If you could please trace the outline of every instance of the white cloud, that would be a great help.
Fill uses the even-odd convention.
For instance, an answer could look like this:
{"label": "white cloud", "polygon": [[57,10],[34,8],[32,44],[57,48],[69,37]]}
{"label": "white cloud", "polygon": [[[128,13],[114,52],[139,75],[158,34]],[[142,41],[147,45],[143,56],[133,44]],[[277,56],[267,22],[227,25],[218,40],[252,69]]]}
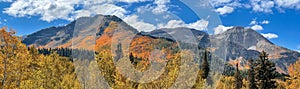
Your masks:
{"label": "white cloud", "polygon": [[295,50],[300,53],[300,45],[298,45],[297,48],[299,50]]}
{"label": "white cloud", "polygon": [[158,28],[172,28],[183,27],[185,23],[183,21],[179,20],[171,20],[166,24],[160,24],[159,23]]}
{"label": "white cloud", "polygon": [[228,3],[232,1],[233,0],[211,0],[211,3],[218,5]]}
{"label": "white cloud", "polygon": [[249,25],[259,25],[257,24],[265,25],[270,23],[270,21],[268,20],[264,20],[260,22],[257,22],[256,19],[253,19],[250,23]]}
{"label": "white cloud", "polygon": [[199,30],[207,30],[207,25],[208,27],[209,22],[205,20],[199,20],[195,22],[187,24],[185,23],[181,20],[171,20],[166,24],[158,24],[158,28],[171,28],[184,27],[193,28]]}
{"label": "white cloud", "polygon": [[150,0],[111,0],[113,1],[117,1],[129,3],[135,3],[139,2],[152,1]]}
{"label": "white cloud", "polygon": [[125,17],[123,20],[127,23],[134,27],[135,28],[139,31],[142,31],[147,32],[152,31],[156,29],[156,26],[153,25],[145,22],[143,20],[139,20],[137,15],[133,15],[131,16]]}
{"label": "white cloud", "polygon": [[[50,22],[51,21],[58,19],[71,20],[84,16],[89,16],[97,14],[111,15],[115,15],[120,17],[124,17],[127,12],[124,8],[116,5],[114,3],[118,2],[122,2],[131,3],[148,1],[150,0],[71,0],[73,1],[65,0],[58,0],[54,1],[50,0],[42,0],[44,1],[36,0],[16,0],[18,1],[13,1],[10,7],[6,8],[5,8],[3,12],[9,15],[17,17],[26,17],[37,16],[41,16],[41,20]],[[76,6],[83,6],[79,10]],[[10,0],[1,0],[4,1],[12,1]]]}
{"label": "white cloud", "polygon": [[285,8],[291,8],[294,9],[292,8],[299,9],[300,9],[300,0],[274,0],[276,3],[278,7]]}
{"label": "white cloud", "polygon": [[0,0],[0,2],[13,2],[13,0]]}
{"label": "white cloud", "polygon": [[124,18],[126,13],[128,12],[123,8],[112,4],[101,4],[99,5],[93,5],[86,9],[75,11],[75,15],[74,13],[75,18],[78,18],[84,16],[89,16],[98,14],[109,15],[115,15],[121,18]]}
{"label": "white cloud", "polygon": [[219,8],[215,10],[217,12],[222,15],[232,13],[234,10],[234,8],[228,6],[224,6],[224,7]]}
{"label": "white cloud", "polygon": [[241,8],[252,9],[252,11],[257,12],[271,13],[276,9],[280,12],[284,12],[284,9],[294,9],[299,10],[300,8],[300,0],[245,0],[247,1],[239,0],[210,0],[210,1],[214,7],[229,6],[235,8]]}
{"label": "white cloud", "polygon": [[252,20],[249,25],[257,25],[258,24],[256,20]]}
{"label": "white cloud", "polygon": [[229,29],[233,28],[233,26],[229,26],[227,27],[223,25],[217,25],[219,26],[214,29],[215,30],[214,34],[219,34],[224,32],[228,30]]}
{"label": "white cloud", "polygon": [[255,25],[251,27],[251,29],[256,30],[263,30],[263,27],[260,25]]}
{"label": "white cloud", "polygon": [[212,5],[216,7],[225,6],[237,7],[241,7],[242,4],[237,0],[209,0]]}
{"label": "white cloud", "polygon": [[265,34],[262,33],[262,34],[265,38],[270,39],[278,38],[279,36],[273,33],[269,33]]}
{"label": "white cloud", "polygon": [[138,13],[144,13],[144,12],[153,10],[154,8],[155,7],[151,6],[151,4],[146,4],[148,5],[141,6],[137,8],[136,9]]}
{"label": "white cloud", "polygon": [[262,24],[269,24],[270,22],[271,21],[265,20],[260,23]]}
{"label": "white cloud", "polygon": [[154,4],[158,5],[152,10],[152,13],[156,14],[160,14],[165,12],[168,11],[169,8],[166,4],[170,3],[170,0],[155,0],[154,3]]}
{"label": "white cloud", "polygon": [[257,12],[261,12],[270,13],[272,12],[272,9],[275,5],[274,1],[270,1],[264,0],[265,1],[259,0],[250,0],[252,7],[253,11]]}
{"label": "white cloud", "polygon": [[187,24],[186,27],[193,28],[199,30],[207,30],[207,27],[209,23],[209,21],[203,20],[199,20],[193,23]]}
{"label": "white cloud", "polygon": [[67,0],[60,0],[55,2],[48,0],[39,1],[35,0],[20,0],[13,2],[13,3],[9,8],[5,8],[5,12],[4,10],[3,12],[16,17],[34,16],[41,15],[41,20],[48,21],[48,22],[57,19],[65,19],[69,20],[69,14],[74,10],[73,6],[77,3],[76,0],[71,2]]}

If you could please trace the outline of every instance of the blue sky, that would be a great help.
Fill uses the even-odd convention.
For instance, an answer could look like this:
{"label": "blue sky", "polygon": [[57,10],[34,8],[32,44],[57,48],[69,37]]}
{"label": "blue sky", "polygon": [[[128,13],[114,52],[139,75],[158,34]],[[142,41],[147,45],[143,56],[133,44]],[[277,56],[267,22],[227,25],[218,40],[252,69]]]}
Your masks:
{"label": "blue sky", "polygon": [[18,35],[23,35],[30,34],[44,28],[55,26],[63,26],[80,17],[87,16],[92,16],[98,14],[111,15],[115,15],[121,18],[126,22],[141,31],[151,31],[160,28],[169,27],[167,28],[178,27],[190,27],[205,31],[211,34],[221,33],[233,26],[242,26],[251,28],[262,34],[276,44],[294,50],[300,50],[300,34],[300,0],[293,0],[293,2],[286,0],[211,0],[207,1],[189,0],[114,0],[74,0],[74,3],[67,0],[54,1],[46,0],[42,1],[34,0],[25,1],[21,0],[16,1],[12,0],[0,0],[0,26],[6,26],[15,29]]}

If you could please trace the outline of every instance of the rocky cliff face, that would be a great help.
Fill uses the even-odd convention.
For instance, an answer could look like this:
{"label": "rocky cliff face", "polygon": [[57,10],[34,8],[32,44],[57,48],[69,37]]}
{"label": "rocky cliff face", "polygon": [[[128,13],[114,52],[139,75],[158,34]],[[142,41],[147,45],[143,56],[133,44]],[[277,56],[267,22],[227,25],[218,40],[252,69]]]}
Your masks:
{"label": "rocky cliff face", "polygon": [[[135,45],[130,48],[144,57],[146,54],[150,54],[148,49],[151,49],[151,44],[156,43],[163,43],[169,45],[175,46],[174,42],[178,41],[182,41],[189,42],[196,41],[199,48],[205,48],[211,51],[213,60],[216,59],[225,61],[231,63],[239,63],[243,66],[246,66],[247,60],[251,58],[256,59],[261,51],[266,51],[269,55],[271,60],[277,64],[277,70],[281,72],[285,72],[289,64],[293,63],[300,58],[300,53],[278,46],[272,43],[254,30],[242,27],[235,27],[224,32],[219,34],[214,35],[210,35],[205,32],[194,29],[188,28],[167,28],[155,30],[151,32],[139,32],[135,29],[121,20],[119,17],[113,16],[98,15],[93,17],[83,17],[76,20],[65,26],[59,27],[52,27],[44,29],[29,35],[24,38],[23,43],[30,45],[34,45],[38,47],[52,48],[59,47],[70,47],[75,45],[80,48],[89,48],[98,50],[99,49],[110,48],[113,41],[112,39],[117,39],[121,40],[125,42],[130,42]],[[95,47],[90,47],[93,43]],[[135,38],[132,40],[130,39]]]}
{"label": "rocky cliff face", "polygon": [[212,47],[216,49],[214,52],[215,55],[219,55],[219,57],[232,63],[236,63],[238,62],[242,64],[240,65],[244,65],[246,64],[248,59],[257,59],[259,54],[259,52],[264,51],[268,53],[269,55],[270,60],[271,60],[276,63],[278,72],[285,72],[290,63],[293,63],[300,58],[300,54],[297,52],[278,46],[274,44],[257,32],[251,29],[242,27],[235,27],[223,33],[215,35],[210,36]]}

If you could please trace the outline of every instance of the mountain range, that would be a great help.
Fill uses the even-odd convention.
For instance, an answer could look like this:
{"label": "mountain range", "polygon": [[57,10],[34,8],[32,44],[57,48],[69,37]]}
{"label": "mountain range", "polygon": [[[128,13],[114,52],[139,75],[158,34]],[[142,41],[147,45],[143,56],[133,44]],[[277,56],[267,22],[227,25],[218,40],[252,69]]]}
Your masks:
{"label": "mountain range", "polygon": [[[121,19],[115,16],[105,15],[97,15],[93,17],[81,17],[76,20],[65,26],[57,27],[52,27],[46,28],[24,37],[22,42],[29,46],[33,45],[40,48],[53,48],[66,47],[73,48],[74,46],[77,48],[83,48],[99,50],[104,49],[109,49],[114,42],[119,41],[130,42],[129,44],[135,46],[129,46],[134,55],[137,55],[141,57],[149,57],[153,48],[153,44],[162,43],[166,46],[173,47],[177,46],[175,40],[188,41],[197,41],[199,48],[204,48],[209,50],[213,54],[212,60],[216,59],[223,60],[231,64],[240,63],[240,66],[247,68],[247,60],[252,59],[256,59],[261,51],[268,52],[270,60],[276,63],[276,67],[278,72],[286,73],[289,65],[297,60],[300,60],[300,53],[274,44],[270,41],[257,32],[251,29],[238,26],[232,28],[222,33],[218,34],[211,35],[203,31],[197,30],[195,29],[182,27],[178,28],[167,28],[159,29],[149,32],[140,32],[126,23]],[[186,33],[190,32],[194,35],[180,35]],[[170,56],[172,52],[167,50],[167,56]],[[174,35],[180,37],[173,37]],[[112,40],[117,39],[119,40]]]}

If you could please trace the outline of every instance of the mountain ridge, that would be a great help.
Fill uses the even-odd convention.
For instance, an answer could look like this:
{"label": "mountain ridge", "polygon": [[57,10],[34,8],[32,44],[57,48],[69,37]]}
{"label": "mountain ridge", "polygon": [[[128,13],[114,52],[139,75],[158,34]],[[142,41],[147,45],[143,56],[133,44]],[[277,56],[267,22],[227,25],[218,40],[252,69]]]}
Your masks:
{"label": "mountain ridge", "polygon": [[[39,47],[49,48],[64,47],[71,47],[72,45],[76,45],[85,48],[89,48],[94,49],[89,45],[94,43],[90,41],[95,41],[95,50],[106,48],[110,48],[114,38],[119,39],[124,39],[124,41],[131,41],[134,43],[141,43],[135,45],[141,45],[141,49],[147,48],[144,43],[150,44],[154,42],[162,42],[154,39],[164,39],[167,41],[173,41],[175,42],[179,40],[183,41],[192,42],[194,37],[197,42],[199,47],[208,49],[216,56],[212,58],[225,60],[229,62],[241,61],[243,63],[247,63],[247,60],[251,58],[255,59],[259,54],[259,52],[264,51],[268,52],[270,55],[270,59],[275,62],[281,72],[286,72],[288,65],[294,62],[300,58],[300,53],[280,46],[276,45],[267,39],[257,32],[251,29],[238,26],[232,28],[222,33],[213,35],[209,35],[208,33],[191,28],[180,27],[176,28],[165,28],[159,29],[149,32],[138,32],[137,30],[126,23],[121,19],[115,16],[105,15],[97,15],[93,17],[82,17],[76,20],[65,26],[59,27],[52,27],[41,30],[27,36],[22,42],[29,46],[32,45]],[[86,36],[81,37],[75,34],[85,34],[85,31],[95,35],[94,37]],[[131,36],[127,36],[131,34],[135,34],[137,38],[133,40],[130,40]],[[182,36],[181,34],[191,34],[188,32],[192,32],[192,35],[186,35]],[[136,53],[139,54],[150,54],[147,52],[145,53]],[[143,41],[141,40],[145,40],[147,39],[152,42]],[[77,40],[82,41],[83,42],[73,42]],[[136,49],[136,47],[132,47],[131,49]],[[93,32],[88,32],[90,31],[95,31]]]}

